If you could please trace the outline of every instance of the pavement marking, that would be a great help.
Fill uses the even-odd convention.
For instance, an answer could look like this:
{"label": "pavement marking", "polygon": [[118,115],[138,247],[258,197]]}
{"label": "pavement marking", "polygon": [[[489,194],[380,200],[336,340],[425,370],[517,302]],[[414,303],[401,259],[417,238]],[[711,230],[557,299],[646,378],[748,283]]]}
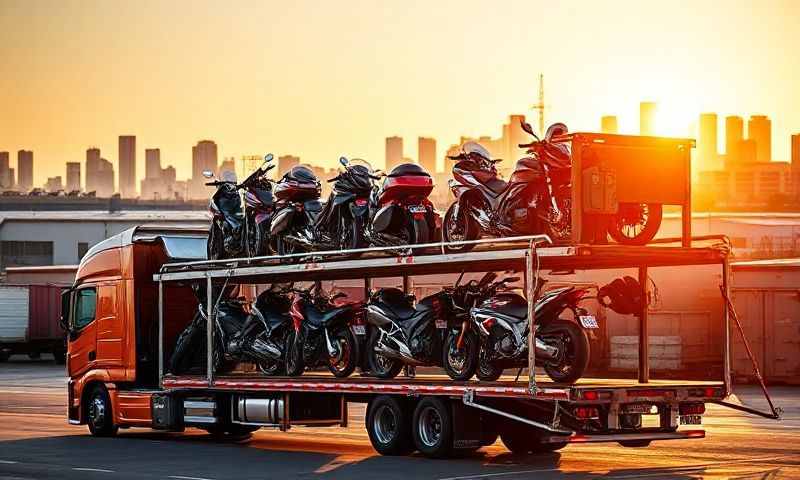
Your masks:
{"label": "pavement marking", "polygon": [[175,476],[168,476],[168,478],[176,479],[181,480],[213,480],[213,479],[201,477],[183,476],[177,475],[173,475]]}
{"label": "pavement marking", "polygon": [[0,460],[0,464],[15,464],[19,463],[18,461],[2,460]]}
{"label": "pavement marking", "polygon": [[114,473],[114,471],[112,470],[95,468],[81,467],[73,467],[72,470],[79,471],[95,472],[108,473]]}

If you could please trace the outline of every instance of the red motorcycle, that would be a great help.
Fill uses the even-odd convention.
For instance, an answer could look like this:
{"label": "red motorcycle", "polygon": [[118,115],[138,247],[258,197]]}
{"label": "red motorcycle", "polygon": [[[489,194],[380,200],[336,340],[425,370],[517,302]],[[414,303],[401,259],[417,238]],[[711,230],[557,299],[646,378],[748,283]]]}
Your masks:
{"label": "red motorcycle", "polygon": [[307,225],[312,225],[323,208],[319,199],[321,194],[321,184],[310,168],[304,165],[298,165],[289,170],[274,187],[274,194],[278,201],[270,226],[270,235],[273,251],[280,255],[285,255],[302,251],[297,248],[297,244],[287,237]]}
{"label": "red motorcycle", "polygon": [[290,310],[293,327],[289,329],[285,345],[286,374],[290,376],[301,376],[306,367],[326,366],[334,376],[341,378],[349,376],[360,362],[360,342],[358,338],[365,335],[365,302],[337,302],[337,299],[347,296],[342,293],[329,296],[323,292],[320,287],[314,286],[307,290],[296,290]]}
{"label": "red motorcycle", "polygon": [[439,216],[428,198],[434,187],[433,178],[420,166],[411,162],[397,166],[384,176],[383,184],[373,192],[370,203],[370,219],[366,233],[367,240],[374,246],[400,246],[429,243],[438,240],[441,223]]}

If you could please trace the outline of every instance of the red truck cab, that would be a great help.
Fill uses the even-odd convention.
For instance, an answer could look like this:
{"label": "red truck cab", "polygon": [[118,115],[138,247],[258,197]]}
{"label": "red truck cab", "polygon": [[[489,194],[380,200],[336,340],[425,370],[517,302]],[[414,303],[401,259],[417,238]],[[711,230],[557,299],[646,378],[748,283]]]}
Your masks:
{"label": "red truck cab", "polygon": [[[206,258],[206,231],[198,229],[147,227],[131,228],[97,244],[89,250],[80,263],[73,286],[62,294],[62,324],[68,332],[67,370],[69,375],[68,392],[68,417],[71,424],[88,424],[93,433],[110,434],[116,431],[117,425],[151,426],[150,392],[158,388],[158,291],[152,277],[166,261],[201,260]],[[172,320],[164,336],[172,339],[191,318],[193,309],[177,308],[168,310]],[[170,293],[173,301],[182,304],[196,301],[188,288]]]}

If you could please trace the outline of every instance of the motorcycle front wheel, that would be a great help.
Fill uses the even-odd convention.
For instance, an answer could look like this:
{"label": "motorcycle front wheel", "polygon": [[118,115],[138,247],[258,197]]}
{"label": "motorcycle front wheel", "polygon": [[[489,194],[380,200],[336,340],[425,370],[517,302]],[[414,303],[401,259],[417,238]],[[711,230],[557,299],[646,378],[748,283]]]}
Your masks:
{"label": "motorcycle front wheel", "polygon": [[286,375],[291,376],[299,376],[303,374],[305,367],[303,355],[303,338],[297,338],[296,333],[294,329],[290,329],[285,340],[285,367]]}
{"label": "motorcycle front wheel", "polygon": [[[342,250],[349,250],[358,249],[366,247],[366,243],[364,239],[364,224],[363,219],[357,218],[352,218],[348,219],[342,216],[340,227],[340,232],[342,236],[341,244],[340,245]],[[360,256],[362,253],[352,253],[353,256]]]}
{"label": "motorcycle front wheel", "polygon": [[448,334],[445,340],[443,351],[442,366],[451,379],[461,381],[468,380],[476,373],[479,346],[477,336],[471,331],[465,332],[462,343],[461,348],[458,348],[458,342],[461,332],[457,330],[451,330]]}
{"label": "motorcycle front wheel", "polygon": [[482,346],[479,353],[478,364],[476,374],[479,380],[488,382],[495,381],[500,378],[504,369],[491,362],[488,358],[488,354]]}
{"label": "motorcycle front wheel", "polygon": [[349,327],[346,326],[331,333],[331,342],[338,348],[338,354],[334,357],[329,357],[328,367],[332,374],[340,379],[349,376],[355,369],[357,365],[359,356],[358,344],[353,333]]}
{"label": "motorcycle front wheel", "polygon": [[580,326],[573,322],[559,319],[544,325],[536,335],[548,344],[556,346],[560,352],[555,360],[544,360],[543,365],[548,376],[555,382],[571,384],[577,381],[583,374],[588,366],[590,349],[588,338]]}
{"label": "motorcycle front wheel", "polygon": [[[474,220],[465,212],[461,211],[458,202],[454,202],[448,209],[443,220],[442,229],[443,241],[448,243],[452,242],[474,240],[478,239],[480,232],[480,228]],[[449,253],[460,253],[469,251],[474,248],[475,244],[464,244],[460,245],[449,245],[444,248]]]}
{"label": "motorcycle front wheel", "polygon": [[376,352],[376,348],[380,337],[377,332],[373,332],[367,344],[367,360],[371,374],[378,378],[385,379],[395,378],[399,374],[403,367],[403,363],[398,360],[389,358]]}
{"label": "motorcycle front wheel", "polygon": [[611,238],[619,244],[628,245],[645,245],[655,237],[659,230],[663,214],[662,205],[653,203],[620,203],[618,213],[611,218],[608,230]]}
{"label": "motorcycle front wheel", "polygon": [[248,231],[248,237],[249,235],[248,243],[249,253],[251,257],[259,257],[268,255],[269,253],[267,233],[264,227],[257,222],[253,222],[253,224]]}
{"label": "motorcycle front wheel", "polygon": [[169,361],[169,372],[176,375],[187,372],[192,366],[194,358],[193,353],[202,347],[201,341],[204,339],[198,334],[203,332],[195,324],[194,319],[179,336],[176,342],[175,347]]}

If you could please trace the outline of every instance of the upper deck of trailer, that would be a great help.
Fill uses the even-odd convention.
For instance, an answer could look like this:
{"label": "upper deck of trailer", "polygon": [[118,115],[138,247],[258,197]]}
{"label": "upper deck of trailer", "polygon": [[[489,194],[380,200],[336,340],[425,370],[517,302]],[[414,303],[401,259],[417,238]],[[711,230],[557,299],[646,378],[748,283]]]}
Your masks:
{"label": "upper deck of trailer", "polygon": [[153,276],[155,281],[172,281],[213,278],[226,278],[233,282],[246,283],[263,283],[280,282],[425,275],[461,272],[502,271],[521,271],[525,269],[527,255],[534,252],[538,269],[555,270],[576,270],[720,264],[727,259],[729,248],[723,239],[704,240],[699,246],[687,247],[665,244],[643,246],[605,245],[532,245],[546,237],[531,237],[482,241],[471,252],[457,253],[445,253],[439,244],[433,244],[418,254],[410,255],[398,254],[397,249],[373,248],[340,252],[323,252],[293,255],[296,259],[274,256],[174,263],[164,265],[159,273]]}

